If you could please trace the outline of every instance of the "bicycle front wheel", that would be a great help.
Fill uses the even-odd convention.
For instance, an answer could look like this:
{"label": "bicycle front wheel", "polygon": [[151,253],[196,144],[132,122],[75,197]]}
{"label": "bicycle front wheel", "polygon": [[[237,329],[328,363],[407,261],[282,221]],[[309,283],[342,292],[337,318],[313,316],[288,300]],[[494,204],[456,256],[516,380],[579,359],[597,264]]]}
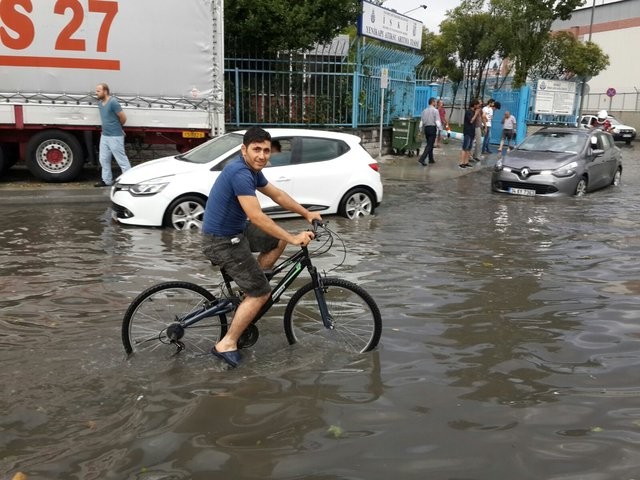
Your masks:
{"label": "bicycle front wheel", "polygon": [[332,340],[339,342],[349,351],[362,353],[371,350],[376,347],[380,339],[382,326],[380,311],[372,297],[361,287],[351,282],[342,279],[328,278],[323,280],[323,291],[328,310],[333,320],[334,329],[326,329],[321,316],[314,288],[312,283],[303,286],[292,296],[286,308],[284,316],[284,328],[288,343],[293,344],[309,336],[316,336],[323,332],[327,332]]}
{"label": "bicycle front wheel", "polygon": [[151,287],[136,297],[127,310],[123,319],[122,330],[122,341],[127,354],[157,351],[176,352],[181,350],[176,340],[188,351],[198,353],[207,353],[218,338],[223,337],[227,330],[227,322],[225,314],[212,318],[206,318],[186,328],[182,321],[191,314],[203,310],[207,303],[215,301],[215,296],[201,286],[186,282],[165,282]]}

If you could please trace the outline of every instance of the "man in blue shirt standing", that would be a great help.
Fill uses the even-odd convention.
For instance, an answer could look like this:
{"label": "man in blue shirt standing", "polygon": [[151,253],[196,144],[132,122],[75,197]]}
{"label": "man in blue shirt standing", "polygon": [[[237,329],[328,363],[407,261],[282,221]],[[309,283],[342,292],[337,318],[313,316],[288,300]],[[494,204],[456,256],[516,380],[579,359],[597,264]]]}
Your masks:
{"label": "man in blue shirt standing", "polygon": [[[241,360],[237,345],[238,339],[270,297],[271,288],[263,271],[272,268],[288,244],[299,246],[307,245],[313,238],[313,233],[309,231],[292,234],[282,228],[263,212],[256,195],[256,190],[269,197],[282,207],[303,217],[310,223],[314,220],[322,221],[319,213],[308,211],[283,191],[268,182],[261,170],[269,163],[271,152],[271,135],[260,127],[251,127],[244,135],[240,156],[226,165],[216,180],[210,192],[205,209],[203,224],[203,252],[212,262],[225,270],[245,294],[245,298],[237,308],[228,332],[212,349],[212,353],[232,367],[236,367]],[[260,252],[256,260],[252,252]]]}
{"label": "man in blue shirt standing", "polygon": [[124,132],[122,128],[126,121],[126,116],[117,100],[111,97],[109,88],[107,84],[103,83],[97,85],[96,90],[96,95],[99,101],[98,104],[101,120],[102,128],[99,151],[99,159],[101,167],[101,172],[102,180],[94,185],[97,187],[104,187],[113,185],[113,179],[111,167],[111,156],[115,157],[116,161],[123,172],[131,168],[130,163],[126,155],[124,147]]}

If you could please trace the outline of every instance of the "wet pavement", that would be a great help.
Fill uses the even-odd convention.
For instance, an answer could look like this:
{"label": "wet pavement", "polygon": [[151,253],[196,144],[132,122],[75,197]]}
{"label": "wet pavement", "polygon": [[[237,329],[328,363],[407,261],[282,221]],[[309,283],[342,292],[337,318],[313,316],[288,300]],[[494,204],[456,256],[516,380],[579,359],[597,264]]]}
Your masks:
{"label": "wet pavement", "polygon": [[[375,216],[352,221],[332,216],[329,223],[345,241],[346,258],[338,246],[317,262],[332,274],[360,283],[376,300],[384,317],[380,348],[363,355],[350,355],[330,345],[287,345],[282,329],[282,304],[260,322],[260,338],[238,370],[229,371],[212,357],[125,358],[120,338],[122,317],[131,300],[143,289],[165,280],[191,281],[216,290],[220,277],[201,255],[199,235],[164,229],[124,228],[112,223],[106,191],[95,192],[90,185],[75,188],[88,196],[81,201],[6,202],[13,198],[40,197],[74,189],[67,186],[36,187],[23,196],[17,188],[0,187],[0,359],[2,363],[0,402],[0,479],[11,479],[21,471],[29,480],[62,479],[208,480],[213,479],[423,479],[614,480],[640,478],[640,388],[637,371],[640,360],[640,238],[637,231],[640,202],[640,152],[636,145],[624,149],[622,185],[577,198],[543,199],[490,194],[490,169],[457,170],[459,142],[436,152],[436,165],[419,167],[416,157],[382,157],[385,199]],[[300,220],[278,221],[291,231],[306,227]]]}

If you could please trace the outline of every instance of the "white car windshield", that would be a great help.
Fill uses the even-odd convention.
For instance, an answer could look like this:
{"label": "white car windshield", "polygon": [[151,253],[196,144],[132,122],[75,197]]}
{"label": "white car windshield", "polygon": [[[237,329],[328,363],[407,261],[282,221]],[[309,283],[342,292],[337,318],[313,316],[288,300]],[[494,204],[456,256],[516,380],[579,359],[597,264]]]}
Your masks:
{"label": "white car windshield", "polygon": [[235,149],[241,145],[243,138],[241,134],[231,133],[213,139],[181,155],[176,156],[177,159],[189,162],[201,164],[207,163],[220,157]]}
{"label": "white car windshield", "polygon": [[566,153],[578,153],[581,149],[585,141],[585,136],[573,133],[555,132],[545,132],[543,133],[537,133],[525,139],[518,147],[519,150],[542,151]]}

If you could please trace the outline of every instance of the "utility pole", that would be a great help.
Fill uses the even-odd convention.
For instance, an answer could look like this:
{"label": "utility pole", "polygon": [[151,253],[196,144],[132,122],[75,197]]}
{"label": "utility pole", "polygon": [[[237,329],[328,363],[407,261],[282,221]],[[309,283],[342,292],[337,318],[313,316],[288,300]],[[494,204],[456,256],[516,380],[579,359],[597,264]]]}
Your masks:
{"label": "utility pole", "polygon": [[[588,34],[588,41],[591,42],[592,38],[592,34],[594,19],[596,0],[593,0],[591,10],[589,27]],[[581,84],[580,105],[578,114],[577,121],[579,120],[579,116],[582,115],[584,99],[585,80],[583,80]]]}

